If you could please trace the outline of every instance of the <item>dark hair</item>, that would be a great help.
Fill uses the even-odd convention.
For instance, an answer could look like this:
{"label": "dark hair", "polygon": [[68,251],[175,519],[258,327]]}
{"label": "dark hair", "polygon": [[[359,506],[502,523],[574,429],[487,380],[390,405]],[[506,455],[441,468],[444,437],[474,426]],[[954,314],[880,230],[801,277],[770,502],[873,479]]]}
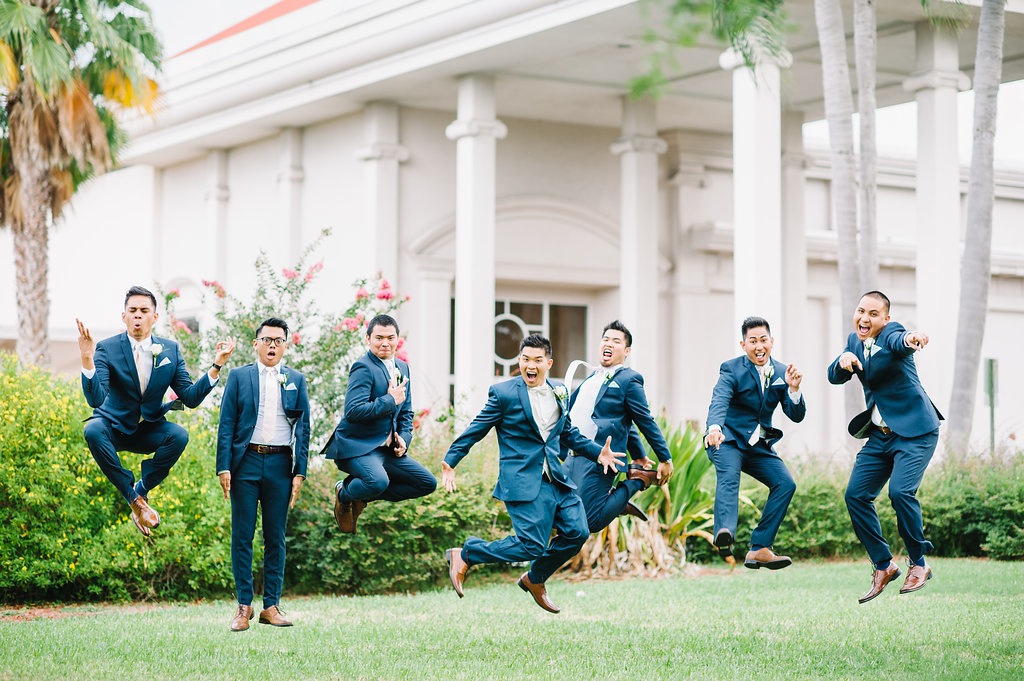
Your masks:
{"label": "dark hair", "polygon": [[125,307],[127,308],[129,299],[134,296],[146,296],[153,302],[153,310],[156,311],[157,307],[157,301],[155,296],[152,292],[145,288],[137,285],[134,285],[128,289],[125,298]]}
{"label": "dark hair", "polygon": [[287,323],[283,320],[279,318],[272,317],[263,321],[257,328],[254,337],[259,338],[261,333],[265,327],[270,327],[279,328],[283,330],[287,339],[289,331]]}
{"label": "dark hair", "polygon": [[397,321],[391,316],[384,314],[379,314],[375,316],[368,322],[366,334],[368,339],[376,326],[386,327],[391,326],[395,327],[396,335],[401,335]]}
{"label": "dark hair", "polygon": [[747,333],[750,329],[760,327],[765,327],[770,337],[771,331],[770,326],[767,320],[761,317],[756,316],[752,316],[743,320],[741,327],[741,339],[745,339]]}
{"label": "dark hair", "polygon": [[624,335],[626,347],[631,347],[632,341],[632,335],[625,325],[618,320],[614,320],[605,326],[602,332],[604,334],[611,330],[619,331]]}
{"label": "dark hair", "polygon": [[885,308],[885,312],[888,314],[890,310],[890,301],[888,297],[883,293],[877,290],[873,290],[863,294],[861,298],[870,296],[875,298],[879,300],[884,303]]}
{"label": "dark hair", "polygon": [[520,342],[519,349],[520,354],[525,347],[538,348],[543,349],[547,357],[551,357],[552,353],[552,347],[550,341],[545,337],[539,334],[533,334],[526,337]]}

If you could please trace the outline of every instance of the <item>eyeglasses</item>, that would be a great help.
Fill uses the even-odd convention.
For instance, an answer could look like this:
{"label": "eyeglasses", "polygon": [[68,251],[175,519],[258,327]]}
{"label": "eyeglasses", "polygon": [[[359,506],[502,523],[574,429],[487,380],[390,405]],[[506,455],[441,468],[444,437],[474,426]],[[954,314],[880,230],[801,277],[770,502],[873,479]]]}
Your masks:
{"label": "eyeglasses", "polygon": [[264,336],[257,339],[259,341],[268,346],[275,345],[273,346],[281,347],[287,343],[287,338],[280,338],[268,337]]}

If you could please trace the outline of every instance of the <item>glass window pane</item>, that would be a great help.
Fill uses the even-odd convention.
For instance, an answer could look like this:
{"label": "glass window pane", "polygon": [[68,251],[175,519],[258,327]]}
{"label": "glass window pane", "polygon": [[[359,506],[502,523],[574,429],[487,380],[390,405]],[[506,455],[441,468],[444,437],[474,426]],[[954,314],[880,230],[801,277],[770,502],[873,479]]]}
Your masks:
{"label": "glass window pane", "polygon": [[524,336],[521,328],[518,324],[511,320],[506,319],[500,321],[495,324],[495,353],[498,358],[510,361],[518,357],[519,345]]}
{"label": "glass window pane", "polygon": [[587,310],[585,306],[551,305],[549,310],[552,350],[554,362],[551,371],[551,376],[562,380],[569,365],[574,359],[586,359],[586,340],[585,335]]}
{"label": "glass window pane", "polygon": [[522,319],[528,326],[541,325],[543,322],[543,304],[535,303],[530,303],[512,302],[510,305],[510,313]]}

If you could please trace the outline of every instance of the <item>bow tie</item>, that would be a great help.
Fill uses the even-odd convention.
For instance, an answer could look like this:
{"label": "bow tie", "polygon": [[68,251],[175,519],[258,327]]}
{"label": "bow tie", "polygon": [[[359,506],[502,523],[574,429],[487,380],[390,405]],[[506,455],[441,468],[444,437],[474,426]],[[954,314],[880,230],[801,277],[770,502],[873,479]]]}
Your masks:
{"label": "bow tie", "polygon": [[528,389],[531,394],[536,395],[542,397],[546,397],[552,394],[550,386],[545,384],[535,387],[529,387]]}

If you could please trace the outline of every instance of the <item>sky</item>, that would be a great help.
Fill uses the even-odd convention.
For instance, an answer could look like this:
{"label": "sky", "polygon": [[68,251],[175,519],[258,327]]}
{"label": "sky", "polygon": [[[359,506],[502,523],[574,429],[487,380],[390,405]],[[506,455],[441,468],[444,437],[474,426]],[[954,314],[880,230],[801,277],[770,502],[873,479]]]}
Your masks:
{"label": "sky", "polygon": [[[272,5],[279,0],[150,0],[155,25],[163,41],[165,58],[170,57]],[[1024,127],[1018,123],[1024,116],[1024,80],[1002,85],[1000,90],[995,151],[996,166],[1006,169],[1024,170]],[[911,159],[916,158],[915,105],[911,103],[880,109],[877,115],[877,138],[880,156]],[[971,157],[973,108],[973,92],[967,91],[958,95],[959,151],[961,164],[968,165]],[[823,121],[807,123],[804,128],[805,145],[809,148],[826,149],[828,144],[827,124]],[[854,127],[856,136],[857,124],[855,120]]]}

